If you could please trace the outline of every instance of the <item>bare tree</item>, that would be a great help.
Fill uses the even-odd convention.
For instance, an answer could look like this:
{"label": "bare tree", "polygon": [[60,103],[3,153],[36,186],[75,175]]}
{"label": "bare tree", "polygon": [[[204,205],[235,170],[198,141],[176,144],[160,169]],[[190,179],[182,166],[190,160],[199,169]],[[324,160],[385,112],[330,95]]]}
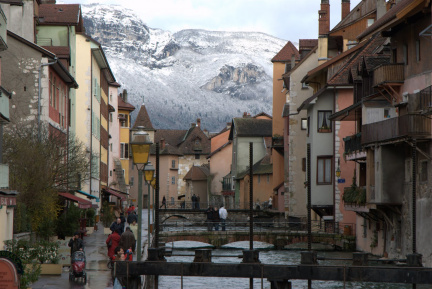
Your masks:
{"label": "bare tree", "polygon": [[38,129],[36,121],[29,121],[8,125],[4,135],[4,159],[9,164],[10,178],[10,188],[19,191],[18,202],[24,203],[30,216],[32,230],[37,232],[43,223],[54,221],[61,208],[58,201],[58,192],[65,192],[69,190],[78,188],[80,181],[89,180],[89,160],[84,145],[75,139],[43,122],[40,137],[38,135]]}

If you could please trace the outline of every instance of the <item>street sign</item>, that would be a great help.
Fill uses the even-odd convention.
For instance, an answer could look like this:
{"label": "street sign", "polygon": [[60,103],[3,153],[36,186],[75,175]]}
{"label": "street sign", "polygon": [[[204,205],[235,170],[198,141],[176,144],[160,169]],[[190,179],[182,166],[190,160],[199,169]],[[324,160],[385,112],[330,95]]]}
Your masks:
{"label": "street sign", "polygon": [[342,178],[338,179],[338,183],[345,183],[345,179],[340,179]]}

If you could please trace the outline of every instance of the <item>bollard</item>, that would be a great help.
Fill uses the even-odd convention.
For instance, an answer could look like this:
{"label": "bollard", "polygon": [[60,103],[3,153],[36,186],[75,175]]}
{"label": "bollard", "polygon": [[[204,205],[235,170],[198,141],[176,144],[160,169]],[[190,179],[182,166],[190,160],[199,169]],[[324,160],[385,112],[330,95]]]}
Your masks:
{"label": "bollard", "polygon": [[302,251],[301,254],[301,264],[304,265],[316,265],[318,264],[317,257],[317,252],[315,251]]}
{"label": "bollard", "polygon": [[148,256],[147,261],[166,261],[165,257],[164,256],[164,248],[148,248]]}
{"label": "bollard", "polygon": [[212,250],[208,249],[199,249],[195,250],[195,257],[193,262],[211,262],[212,252]]}
{"label": "bollard", "polygon": [[260,263],[259,258],[259,251],[257,250],[243,250],[243,258],[242,263]]}
{"label": "bollard", "polygon": [[353,265],[356,266],[367,266],[368,264],[368,253],[359,252],[355,252],[354,254],[353,252]]}
{"label": "bollard", "polygon": [[410,267],[423,267],[422,262],[422,255],[420,254],[415,253],[411,254],[407,254],[407,266]]}

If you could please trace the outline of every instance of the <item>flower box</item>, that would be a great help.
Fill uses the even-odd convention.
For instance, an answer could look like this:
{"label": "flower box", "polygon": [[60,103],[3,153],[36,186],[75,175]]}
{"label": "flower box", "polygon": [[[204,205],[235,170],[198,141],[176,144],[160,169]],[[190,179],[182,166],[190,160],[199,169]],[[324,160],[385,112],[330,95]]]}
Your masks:
{"label": "flower box", "polygon": [[61,275],[62,273],[63,265],[61,264],[41,264],[41,275]]}

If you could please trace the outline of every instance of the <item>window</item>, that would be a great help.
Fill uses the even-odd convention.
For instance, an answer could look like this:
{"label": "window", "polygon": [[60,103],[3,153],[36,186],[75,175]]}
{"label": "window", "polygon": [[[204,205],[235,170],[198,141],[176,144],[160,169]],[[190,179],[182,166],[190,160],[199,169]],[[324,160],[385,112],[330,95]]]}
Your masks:
{"label": "window", "polygon": [[309,85],[308,84],[303,82],[302,85],[302,89],[308,89],[309,87]]}
{"label": "window", "polygon": [[173,175],[171,182],[173,184],[175,184],[176,181],[174,176]]}
{"label": "window", "polygon": [[308,117],[307,120],[307,136],[309,136],[310,130],[310,117]]}
{"label": "window", "polygon": [[287,73],[290,69],[291,67],[291,63],[285,63],[285,72],[283,73]]}
{"label": "window", "polygon": [[331,114],[331,111],[318,111],[318,132],[323,133],[327,133],[331,132],[332,128],[331,125],[331,121],[328,119]]}
{"label": "window", "polygon": [[172,160],[172,168],[176,168],[176,161],[174,160]]}
{"label": "window", "polygon": [[124,159],[128,159],[129,157],[129,144],[127,143],[120,143],[120,150],[121,148],[120,154],[120,158]]}
{"label": "window", "polygon": [[388,109],[384,109],[384,118],[390,118],[390,110]]}
{"label": "window", "polygon": [[374,22],[374,19],[367,19],[367,27],[371,26]]}
{"label": "window", "polygon": [[56,108],[56,104],[57,90],[56,86],[57,82],[56,77],[54,77],[53,86],[52,85],[53,89],[53,107]]}
{"label": "window", "polygon": [[420,39],[416,40],[415,44],[416,54],[416,61],[419,62],[420,62],[421,58],[420,52],[421,54],[420,45],[420,40],[418,40]]}
{"label": "window", "polygon": [[174,205],[175,203],[175,201],[174,197],[171,197],[171,205]]}
{"label": "window", "polygon": [[109,122],[113,122],[113,113],[110,113],[109,116]]}
{"label": "window", "polygon": [[395,48],[393,49],[392,50],[392,63],[397,63],[397,49]]}
{"label": "window", "polygon": [[123,127],[128,127],[128,115],[126,114],[119,114],[118,117],[120,121],[120,126]]}
{"label": "window", "polygon": [[302,118],[301,121],[301,130],[307,130],[308,121],[307,118]]}
{"label": "window", "polygon": [[112,176],[112,170],[110,170],[110,176]]}
{"label": "window", "polygon": [[332,170],[332,157],[330,156],[323,156],[317,158],[317,183],[318,185],[331,184],[332,180],[331,174]]}
{"label": "window", "polygon": [[195,154],[195,159],[200,159],[200,155],[199,154]]}
{"label": "window", "polygon": [[426,161],[421,161],[420,164],[420,182],[426,182],[428,179],[428,162]]}
{"label": "window", "polygon": [[113,145],[114,144],[110,143],[110,150],[112,153],[112,149]]}

